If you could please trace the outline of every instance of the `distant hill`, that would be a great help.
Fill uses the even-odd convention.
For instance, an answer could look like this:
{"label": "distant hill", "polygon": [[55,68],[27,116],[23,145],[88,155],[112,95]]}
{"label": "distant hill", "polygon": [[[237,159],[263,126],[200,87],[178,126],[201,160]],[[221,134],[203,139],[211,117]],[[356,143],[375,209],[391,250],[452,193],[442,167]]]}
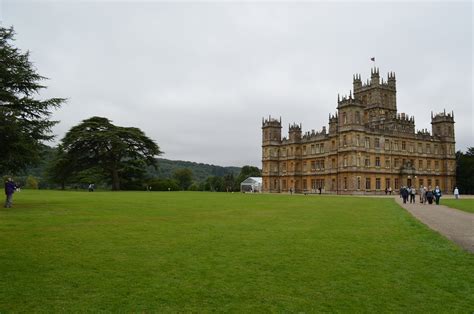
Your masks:
{"label": "distant hill", "polygon": [[[150,166],[147,170],[148,176],[152,178],[159,178],[161,179],[172,178],[175,170],[183,168],[189,168],[193,173],[193,180],[199,182],[203,182],[210,176],[216,176],[221,177],[231,173],[236,177],[240,174],[241,168],[239,167],[225,167],[188,161],[170,160],[162,158],[157,158],[158,164],[157,170]],[[53,158],[56,148],[44,145],[42,152],[42,157],[40,163],[16,174],[17,179],[23,182],[25,181],[27,176],[30,175],[40,179],[40,187],[44,188],[48,188],[50,185],[46,178],[45,173],[47,167]]]}
{"label": "distant hill", "polygon": [[175,170],[183,168],[189,168],[193,173],[193,179],[196,181],[201,182],[205,181],[207,177],[212,176],[223,176],[227,174],[233,174],[235,178],[239,175],[241,168],[239,167],[224,167],[220,166],[201,163],[192,162],[188,161],[170,160],[161,158],[157,158],[158,162],[158,168],[156,171],[152,166],[148,170],[148,175],[159,178],[171,178]]}

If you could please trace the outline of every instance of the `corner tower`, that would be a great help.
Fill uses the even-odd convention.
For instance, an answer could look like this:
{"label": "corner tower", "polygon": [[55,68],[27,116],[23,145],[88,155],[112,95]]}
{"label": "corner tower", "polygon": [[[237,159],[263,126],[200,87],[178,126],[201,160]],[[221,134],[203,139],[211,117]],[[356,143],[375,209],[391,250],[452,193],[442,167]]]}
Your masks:
{"label": "corner tower", "polygon": [[278,165],[279,155],[279,148],[281,144],[281,120],[274,119],[270,117],[267,119],[262,119],[262,176],[264,177],[263,184],[263,192],[280,192],[279,181],[279,169]]}

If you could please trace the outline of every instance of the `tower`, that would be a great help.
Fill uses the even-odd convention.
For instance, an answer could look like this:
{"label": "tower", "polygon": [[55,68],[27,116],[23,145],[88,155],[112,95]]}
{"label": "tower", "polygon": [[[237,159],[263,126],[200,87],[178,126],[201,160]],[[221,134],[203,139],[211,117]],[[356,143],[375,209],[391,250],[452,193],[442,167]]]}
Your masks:
{"label": "tower", "polygon": [[262,189],[266,192],[280,192],[279,181],[279,167],[278,163],[279,159],[279,147],[281,143],[281,120],[274,119],[270,117],[267,119],[262,119],[262,167],[263,185]]}
{"label": "tower", "polygon": [[446,110],[441,113],[435,114],[436,115],[431,114],[432,134],[434,136],[438,136],[444,141],[454,142],[454,113],[446,113]]}

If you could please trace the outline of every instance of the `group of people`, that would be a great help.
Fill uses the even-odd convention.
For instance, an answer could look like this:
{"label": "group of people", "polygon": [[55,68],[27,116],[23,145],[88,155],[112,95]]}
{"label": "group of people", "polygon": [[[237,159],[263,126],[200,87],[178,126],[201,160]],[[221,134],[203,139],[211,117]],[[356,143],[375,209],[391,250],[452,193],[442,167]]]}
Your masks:
{"label": "group of people", "polygon": [[[441,189],[437,185],[433,190],[430,185],[427,189],[425,186],[420,186],[418,193],[419,195],[419,199],[420,203],[424,204],[428,203],[429,204],[433,204],[433,200],[438,206],[442,195]],[[412,187],[407,186],[403,186],[400,190],[400,195],[403,199],[403,203],[407,203],[408,199],[411,204],[416,202],[415,198],[418,191],[412,186]],[[458,189],[456,187],[454,193],[457,199],[459,195]],[[456,195],[457,192],[457,197]]]}

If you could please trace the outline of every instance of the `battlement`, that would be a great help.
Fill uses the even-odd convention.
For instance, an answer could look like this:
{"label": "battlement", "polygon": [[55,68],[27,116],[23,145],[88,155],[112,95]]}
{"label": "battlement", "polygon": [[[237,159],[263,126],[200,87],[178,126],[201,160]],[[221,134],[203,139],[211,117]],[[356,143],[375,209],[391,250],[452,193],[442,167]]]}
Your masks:
{"label": "battlement", "polygon": [[276,127],[281,128],[281,118],[280,116],[279,120],[271,117],[270,115],[268,119],[264,118],[262,118],[262,128],[271,127]]}
{"label": "battlement", "polygon": [[454,123],[454,112],[448,113],[447,114],[445,110],[443,112],[433,115],[433,112],[431,112],[431,119],[432,123],[447,122]]}
{"label": "battlement", "polygon": [[371,78],[366,81],[367,82],[362,82],[360,74],[353,74],[353,85],[354,93],[363,92],[361,91],[366,91],[375,87],[380,87],[387,90],[396,90],[396,77],[395,72],[388,72],[386,81],[382,78],[380,80],[379,69],[377,68],[371,68]]}
{"label": "battlement", "polygon": [[415,119],[414,116],[409,116],[408,114],[404,113],[398,113],[395,119],[396,120],[403,123],[415,123]]}
{"label": "battlement", "polygon": [[327,131],[326,126],[323,126],[321,131],[316,131],[313,129],[310,131],[305,132],[304,136],[303,134],[303,139],[305,140],[309,140],[318,138],[322,138],[326,136],[327,135]]}
{"label": "battlement", "polygon": [[289,130],[290,134],[292,132],[301,132],[302,130],[302,124],[299,124],[299,125],[295,123],[291,124],[293,125],[289,124]]}

